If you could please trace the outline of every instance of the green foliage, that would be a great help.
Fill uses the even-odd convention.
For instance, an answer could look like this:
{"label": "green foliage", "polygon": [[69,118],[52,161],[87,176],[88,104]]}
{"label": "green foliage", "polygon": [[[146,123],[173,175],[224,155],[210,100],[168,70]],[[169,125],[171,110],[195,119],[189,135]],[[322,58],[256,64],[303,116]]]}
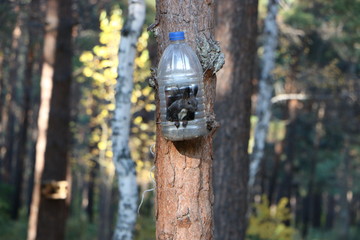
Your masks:
{"label": "green foliage", "polygon": [[[306,239],[307,240],[337,240],[341,239],[337,230],[332,230],[326,231],[318,229],[310,229],[309,234]],[[355,227],[351,227],[349,233],[348,240],[358,240],[359,238],[360,233],[360,229]]]}
{"label": "green foliage", "polygon": [[4,183],[0,183],[0,216],[4,216],[8,217],[10,212],[11,205],[10,205],[12,201],[11,202],[11,197],[13,194],[13,188],[9,185]]}
{"label": "green foliage", "polygon": [[297,232],[295,228],[285,224],[286,221],[291,221],[292,217],[290,211],[288,207],[288,198],[282,198],[276,206],[269,206],[269,202],[266,195],[263,195],[261,203],[255,203],[254,206],[255,211],[250,217],[248,230],[247,231],[247,240],[292,240],[296,236]]}
{"label": "green foliage", "polygon": [[305,11],[303,6],[299,5],[284,12],[283,17],[284,15],[284,22],[295,28],[305,30],[303,29],[308,29],[312,27],[317,22],[315,16],[312,14]]}
{"label": "green foliage", "polygon": [[8,38],[9,40],[12,38],[4,37],[5,36],[11,36],[11,32],[16,22],[17,14],[14,9],[14,5],[12,1],[6,0],[2,0],[1,4],[0,5],[0,22],[2,23],[0,26],[0,43],[7,40]]}
{"label": "green foliage", "polygon": [[[111,130],[110,121],[112,117],[112,113],[115,108],[114,97],[115,93],[114,89],[117,77],[118,57],[118,50],[120,38],[120,32],[123,22],[120,9],[115,9],[109,18],[105,11],[100,14],[100,27],[102,31],[100,35],[100,45],[95,46],[92,51],[84,51],[80,57],[80,61],[85,65],[82,71],[85,77],[79,77],[78,81],[82,82],[84,86],[89,86],[83,89],[83,97],[81,100],[83,114],[80,115],[83,124],[89,124],[91,128],[91,133],[88,141],[90,146],[91,150],[87,156],[88,159],[98,159],[101,153],[105,158],[104,162],[99,164],[109,167],[109,171],[113,171],[111,143]],[[148,172],[151,167],[150,162],[144,162],[143,160],[149,159],[149,147],[154,141],[154,134],[155,124],[153,120],[153,116],[155,109],[154,101],[155,99],[153,90],[147,84],[144,80],[148,75],[150,66],[149,53],[147,49],[148,34],[145,30],[140,37],[137,46],[138,55],[135,60],[134,83],[133,93],[131,98],[133,119],[131,125],[131,131],[130,146],[132,157],[136,161],[138,174],[141,179],[148,182]],[[106,136],[101,137],[104,132],[104,127],[107,129]]]}
{"label": "green foliage", "polygon": [[97,228],[96,224],[93,223],[89,223],[85,216],[84,215],[80,216],[72,217],[67,221],[66,240],[96,240],[98,239],[97,234]]}
{"label": "green foliage", "polygon": [[[27,224],[26,209],[24,208],[25,209],[21,209],[20,213],[19,220],[15,221],[11,219],[9,215],[0,211],[0,235],[1,239],[21,240],[26,239],[27,228]],[[8,203],[4,204],[8,206]],[[0,192],[1,194],[1,190],[0,188]]]}

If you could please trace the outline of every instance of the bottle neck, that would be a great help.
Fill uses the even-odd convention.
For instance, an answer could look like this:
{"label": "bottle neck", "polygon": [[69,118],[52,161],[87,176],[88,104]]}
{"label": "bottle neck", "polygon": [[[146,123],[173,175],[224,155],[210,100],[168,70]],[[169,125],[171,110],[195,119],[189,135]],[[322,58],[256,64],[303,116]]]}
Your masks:
{"label": "bottle neck", "polygon": [[185,40],[170,40],[170,43],[173,44],[178,44],[185,43]]}

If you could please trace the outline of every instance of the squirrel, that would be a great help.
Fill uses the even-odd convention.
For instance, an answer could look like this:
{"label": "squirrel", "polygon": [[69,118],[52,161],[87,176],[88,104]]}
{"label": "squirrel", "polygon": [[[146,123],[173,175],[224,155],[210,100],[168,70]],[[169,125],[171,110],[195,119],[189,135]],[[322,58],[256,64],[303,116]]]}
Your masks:
{"label": "squirrel", "polygon": [[180,125],[180,121],[181,121],[184,128],[188,125],[188,120],[193,120],[195,116],[195,112],[197,111],[197,107],[198,103],[195,97],[197,93],[199,87],[195,86],[194,89],[192,96],[190,93],[190,87],[186,87],[183,91],[183,94],[181,99],[176,100],[170,104],[170,105],[167,110],[167,120],[170,121],[174,122],[175,125],[178,129]]}

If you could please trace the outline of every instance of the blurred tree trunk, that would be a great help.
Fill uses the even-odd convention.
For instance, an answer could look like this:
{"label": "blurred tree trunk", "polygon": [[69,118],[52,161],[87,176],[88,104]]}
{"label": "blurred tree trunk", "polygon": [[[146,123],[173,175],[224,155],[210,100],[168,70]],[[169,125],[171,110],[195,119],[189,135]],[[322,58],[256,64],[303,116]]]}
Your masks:
{"label": "blurred tree trunk", "polygon": [[214,205],[215,223],[215,239],[221,240],[240,239],[244,239],[246,228],[246,217],[248,205],[248,177],[249,166],[248,145],[250,130],[250,125],[252,82],[254,76],[255,68],[257,25],[257,16],[258,0],[245,0],[241,1],[231,0],[225,0],[217,3],[216,35],[224,52],[226,58],[224,67],[219,73],[219,80],[217,85],[215,110],[221,125],[215,138],[214,177],[215,207]]}
{"label": "blurred tree trunk", "polygon": [[34,187],[28,231],[28,240],[60,240],[64,239],[65,226],[69,201],[69,189],[59,192],[64,194],[57,199],[52,193],[58,191],[55,182],[63,181],[65,188],[69,188],[70,182],[68,181],[68,147],[69,143],[70,99],[71,80],[72,70],[72,28],[73,24],[72,17],[72,0],[51,0],[47,1],[46,26],[44,40],[44,61],[42,69],[41,84],[41,101],[38,122],[38,135],[36,149],[36,160],[34,182]]}
{"label": "blurred tree trunk", "polygon": [[[277,202],[283,197],[289,198],[289,203],[287,207],[291,208],[290,204],[290,200],[292,196],[295,192],[293,188],[294,161],[296,148],[295,140],[297,136],[296,127],[297,110],[298,106],[298,100],[290,100],[287,105],[288,113],[289,117],[288,118],[288,122],[286,126],[286,132],[284,142],[284,151],[286,156],[286,160],[284,162],[284,176],[282,177],[276,201]],[[287,220],[286,223],[288,225],[291,223]],[[289,85],[293,85],[290,82]]]}
{"label": "blurred tree trunk", "polygon": [[[156,193],[156,239],[178,239],[207,240],[213,239],[213,214],[212,207],[213,203],[212,180],[212,135],[186,141],[172,142],[165,139],[162,134],[160,124],[157,124],[156,155],[155,159],[157,188]],[[216,52],[212,39],[214,32],[214,1],[166,1],[156,0],[156,21],[149,29],[153,31],[157,37],[159,59],[169,42],[168,33],[176,31],[186,31],[186,41],[195,51],[196,47],[207,52],[205,58],[212,51]],[[210,70],[204,73],[205,103],[205,111],[209,116],[213,116],[213,106],[215,98],[215,89],[216,75]],[[157,107],[156,122],[160,122],[159,99],[157,93],[156,102]],[[210,43],[210,48],[201,49]],[[220,56],[216,54],[215,59]],[[199,40],[198,45],[195,40]]]}
{"label": "blurred tree trunk", "polygon": [[347,195],[349,188],[349,165],[350,161],[349,150],[350,146],[349,145],[349,136],[345,136],[343,151],[343,158],[340,164],[338,175],[339,186],[340,192],[339,204],[340,208],[339,214],[337,219],[338,223],[338,228],[339,234],[338,238],[344,240],[348,240],[350,236],[349,237],[350,227],[349,205]]}
{"label": "blurred tree trunk", "polygon": [[20,54],[22,33],[23,27],[23,14],[21,10],[18,2],[16,2],[15,9],[15,13],[17,14],[17,18],[15,26],[12,33],[12,40],[10,57],[9,66],[9,72],[7,84],[8,86],[8,90],[6,94],[5,101],[2,123],[3,127],[5,131],[5,152],[3,162],[4,167],[3,172],[5,182],[12,184],[14,167],[13,157],[15,149],[15,128],[17,119],[16,114],[18,96],[17,91],[17,85],[19,81],[19,70],[20,66],[19,59]]}
{"label": "blurred tree trunk", "polygon": [[20,209],[22,205],[22,199],[21,201],[23,186],[24,167],[25,159],[27,154],[28,138],[29,118],[31,114],[32,97],[33,75],[34,62],[36,59],[36,53],[40,51],[40,45],[39,41],[35,41],[35,38],[39,38],[39,35],[41,35],[41,31],[39,31],[39,22],[38,15],[40,11],[40,0],[32,0],[30,4],[30,10],[28,13],[28,26],[27,31],[28,43],[27,48],[26,63],[24,75],[23,94],[23,110],[22,108],[23,115],[21,119],[18,140],[18,148],[16,156],[15,179],[15,187],[13,199],[12,214],[11,214],[13,219],[18,219],[18,214]]}
{"label": "blurred tree trunk", "polygon": [[101,125],[101,138],[100,142],[105,143],[105,147],[100,149],[98,163],[99,161],[99,176],[100,174],[99,181],[99,192],[100,190],[99,196],[101,196],[99,200],[99,219],[102,219],[99,223],[98,234],[98,240],[108,239],[112,238],[111,237],[111,221],[110,217],[111,207],[112,185],[114,180],[114,171],[110,170],[109,166],[111,160],[106,157],[106,151],[110,148],[107,146],[108,140],[110,137],[109,124],[104,122]]}
{"label": "blurred tree trunk", "polygon": [[[4,67],[3,69],[4,63],[4,52],[1,50],[0,55],[0,132],[3,132],[1,121],[2,119],[2,114],[5,97],[5,90],[4,73],[3,75]],[[2,49],[3,47],[1,43],[0,48]],[[0,145],[1,143],[1,135],[0,137]],[[1,154],[0,156],[1,158]]]}
{"label": "blurred tree trunk", "polygon": [[259,81],[259,89],[256,110],[256,114],[258,121],[255,128],[254,137],[255,144],[253,150],[251,157],[249,181],[250,186],[254,187],[255,179],[263,157],[268,129],[271,117],[271,99],[273,95],[274,85],[273,87],[274,82],[272,72],[275,67],[276,50],[278,42],[278,28],[276,20],[278,9],[278,0],[269,0],[267,10],[267,16],[264,25],[264,53],[262,59],[262,64],[261,75]]}
{"label": "blurred tree trunk", "polygon": [[313,195],[313,201],[312,206],[313,204],[312,213],[313,211],[312,218],[312,226],[315,228],[319,228],[321,227],[321,223],[322,209],[323,204],[322,199],[322,189],[320,188],[319,187]]}
{"label": "blurred tree trunk", "polygon": [[[309,180],[308,184],[307,195],[305,199],[306,203],[305,202],[306,207],[304,209],[304,219],[303,223],[302,236],[306,237],[308,232],[309,222],[313,223],[315,221],[314,216],[315,209],[314,208],[314,202],[316,194],[316,188],[315,184],[317,159],[317,154],[319,150],[319,146],[320,142],[321,134],[324,131],[322,121],[324,117],[325,111],[325,107],[326,107],[325,103],[319,103],[314,109],[317,115],[315,126],[315,134],[313,143],[312,154],[312,158],[310,159]],[[316,209],[319,210],[321,209]]]}
{"label": "blurred tree trunk", "polygon": [[118,77],[116,87],[116,97],[115,95],[116,107],[112,124],[113,133],[112,140],[113,145],[112,148],[114,156],[113,159],[118,177],[119,196],[120,194],[118,209],[117,222],[113,238],[115,240],[129,240],[133,239],[133,234],[135,226],[136,220],[137,199],[138,197],[136,177],[135,163],[131,158],[129,146],[129,139],[131,119],[131,96],[133,88],[133,80],[134,62],[136,55],[136,44],[141,33],[145,18],[145,4],[144,0],[135,1],[129,0],[129,7],[128,16],[121,33],[121,37],[119,49],[119,56]]}
{"label": "blurred tree trunk", "polygon": [[280,142],[275,143],[274,150],[275,154],[274,159],[274,164],[273,169],[269,182],[269,186],[268,197],[270,206],[273,204],[275,204],[274,197],[276,191],[278,175],[279,175],[279,167],[281,160],[281,156],[283,153],[283,146],[284,142],[282,141]]}
{"label": "blurred tree trunk", "polygon": [[329,230],[333,228],[335,215],[335,200],[334,196],[330,193],[328,193],[327,200],[327,205],[325,229]]}
{"label": "blurred tree trunk", "polygon": [[94,217],[94,199],[95,189],[96,179],[98,171],[99,165],[97,162],[98,161],[92,161],[91,164],[89,172],[89,179],[87,185],[87,199],[86,212],[90,223],[93,223]]}

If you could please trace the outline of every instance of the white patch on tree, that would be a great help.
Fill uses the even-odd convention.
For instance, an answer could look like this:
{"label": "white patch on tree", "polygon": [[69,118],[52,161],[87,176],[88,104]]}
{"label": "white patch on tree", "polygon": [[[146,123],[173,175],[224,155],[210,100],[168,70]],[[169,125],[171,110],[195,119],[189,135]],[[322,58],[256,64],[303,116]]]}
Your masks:
{"label": "white patch on tree", "polygon": [[253,186],[255,182],[256,177],[260,164],[262,157],[263,159],[266,137],[271,116],[271,100],[273,93],[273,79],[272,72],[275,66],[275,61],[276,49],[278,42],[278,28],[276,20],[278,9],[278,0],[270,0],[268,4],[268,12],[265,20],[264,33],[264,53],[262,61],[262,66],[261,77],[259,83],[259,90],[256,111],[256,115],[258,119],[255,129],[254,137],[255,143],[251,159],[249,178],[249,186]]}

